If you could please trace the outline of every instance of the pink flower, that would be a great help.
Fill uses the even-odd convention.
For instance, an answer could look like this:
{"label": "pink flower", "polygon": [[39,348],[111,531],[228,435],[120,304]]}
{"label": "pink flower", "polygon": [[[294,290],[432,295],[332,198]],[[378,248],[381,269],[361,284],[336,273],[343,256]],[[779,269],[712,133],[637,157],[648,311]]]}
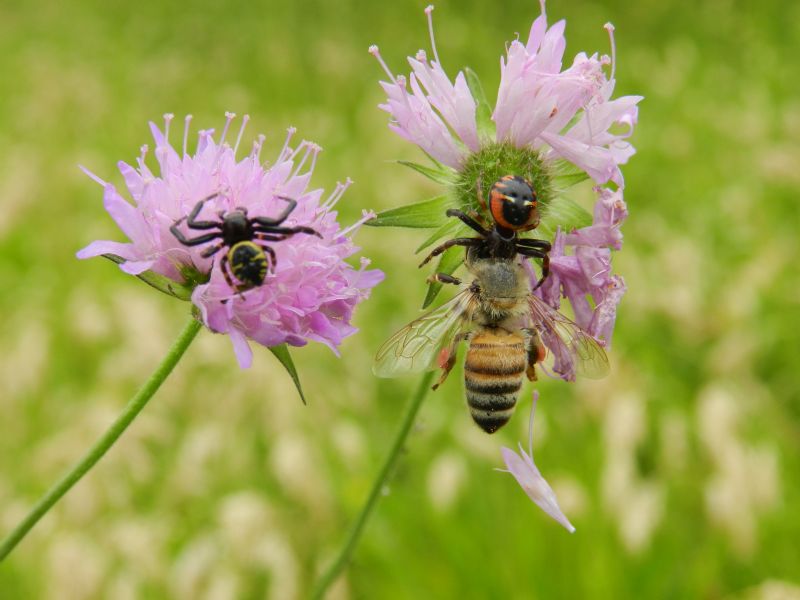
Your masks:
{"label": "pink flower", "polygon": [[537,467],[533,459],[532,444],[533,420],[536,403],[538,399],[538,392],[534,392],[530,419],[529,450],[527,454],[519,443],[519,454],[506,447],[501,447],[501,453],[508,472],[512,474],[531,500],[535,503],[547,514],[570,532],[574,534],[575,528],[560,509],[554,492]]}
{"label": "pink flower", "polygon": [[[537,292],[551,307],[559,309],[561,296],[568,298],[573,309],[576,323],[589,334],[609,345],[616,317],[616,308],[626,290],[623,277],[611,273],[611,249],[620,249],[622,241],[620,226],[628,214],[621,190],[597,188],[598,197],[595,205],[592,225],[565,234],[559,230],[556,235],[550,255],[550,275]],[[566,253],[567,248],[573,249],[571,254]]]}
{"label": "pink flower", "polygon": [[[187,154],[187,141],[191,117],[186,117],[181,154],[169,142],[169,127],[173,115],[166,115],[164,131],[150,123],[160,173],[154,174],[145,163],[148,148],[144,146],[135,167],[120,161],[119,167],[134,204],[128,203],[113,185],[86,171],[89,175],[104,187],[104,203],[107,211],[131,242],[95,241],[77,253],[80,259],[111,253],[125,260],[119,268],[135,276],[149,270],[181,284],[201,282],[190,296],[210,330],[229,334],[241,367],[250,367],[252,357],[247,338],[269,347],[284,343],[300,347],[312,339],[328,345],[334,352],[343,339],[357,330],[349,324],[354,308],[384,276],[379,270],[366,270],[369,261],[363,257],[357,270],[344,261],[358,251],[350,236],[372,213],[345,230],[340,228],[334,208],[351,181],[339,185],[323,200],[323,190],[308,188],[320,146],[304,140],[292,148],[294,129],[290,129],[282,149],[271,167],[263,166],[259,158],[264,136],[259,137],[246,157],[237,161],[236,156],[248,118],[245,116],[233,147],[225,142],[234,115],[229,114],[218,143],[214,139],[213,130],[201,130],[194,155]],[[218,264],[228,251],[226,247],[208,259],[201,254],[217,241],[197,246],[184,246],[169,230],[176,220],[186,217],[201,199],[208,198],[198,218],[218,221],[222,215],[238,207],[246,208],[249,216],[277,217],[288,205],[281,197],[296,199],[297,205],[283,225],[312,227],[321,237],[298,233],[284,240],[269,243],[277,258],[273,269],[261,285],[241,292],[229,287]],[[190,238],[203,233],[185,228],[185,223],[181,226]]]}
{"label": "pink flower", "polygon": [[[479,152],[482,142],[509,143],[517,147],[531,147],[546,161],[564,159],[578,166],[599,184],[611,181],[622,187],[624,183],[619,165],[624,164],[635,151],[627,141],[637,121],[637,105],[642,96],[627,96],[612,100],[615,68],[613,26],[607,25],[612,45],[612,57],[578,53],[570,66],[561,70],[566,45],[563,20],[548,28],[544,4],[541,0],[541,14],[532,25],[527,43],[516,40],[508,45],[507,56],[501,60],[501,79],[495,108],[492,117],[495,127],[494,139],[480,140],[476,118],[477,103],[461,71],[452,83],[440,63],[434,40],[431,17],[432,5],[426,9],[434,58],[431,62],[422,51],[409,60],[412,70],[408,82],[404,76],[394,76],[382,59],[375,45],[369,51],[378,58],[391,81],[381,83],[388,96],[388,102],[379,106],[392,117],[390,128],[406,139],[416,144],[436,160],[457,170],[461,168],[471,153]],[[610,64],[610,75],[606,75],[604,67]]]}

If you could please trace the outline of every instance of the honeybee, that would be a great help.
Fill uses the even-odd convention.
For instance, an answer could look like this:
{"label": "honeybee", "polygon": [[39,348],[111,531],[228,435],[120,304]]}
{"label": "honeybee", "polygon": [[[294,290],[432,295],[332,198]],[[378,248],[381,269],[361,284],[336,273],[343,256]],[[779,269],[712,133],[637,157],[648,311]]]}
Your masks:
{"label": "honeybee", "polygon": [[[543,240],[518,238],[518,232],[534,229],[539,223],[536,196],[529,181],[509,174],[493,184],[487,209],[493,221],[489,229],[477,221],[482,218],[454,209],[447,210],[447,215],[459,219],[478,233],[478,237],[452,239],[435,248],[421,265],[455,245],[466,246],[465,268],[475,278],[452,300],[411,322],[387,340],[377,352],[373,370],[378,377],[390,377],[440,368],[442,373],[433,390],[443,383],[456,362],[458,344],[468,342],[464,368],[466,399],[473,421],[487,433],[493,433],[508,422],[513,414],[523,379],[537,380],[535,365],[540,362],[553,374],[572,381],[576,374],[593,378],[603,377],[608,372],[608,360],[602,346],[575,323],[551,307],[533,293],[548,275],[550,243]],[[542,277],[534,289],[522,261],[527,257],[542,258]],[[463,280],[438,272],[430,280],[461,286]],[[486,208],[478,182],[478,201]]]}

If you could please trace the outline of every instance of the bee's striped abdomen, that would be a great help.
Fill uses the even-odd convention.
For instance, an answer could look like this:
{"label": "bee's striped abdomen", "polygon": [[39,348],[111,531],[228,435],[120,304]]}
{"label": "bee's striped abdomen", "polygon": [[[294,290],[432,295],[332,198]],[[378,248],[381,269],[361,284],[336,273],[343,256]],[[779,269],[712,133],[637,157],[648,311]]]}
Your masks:
{"label": "bee's striped abdomen", "polygon": [[527,350],[524,338],[517,333],[513,334],[501,329],[483,330],[472,337],[466,357],[464,372],[467,402],[473,419],[486,433],[492,433],[507,423],[512,416],[527,365]]}

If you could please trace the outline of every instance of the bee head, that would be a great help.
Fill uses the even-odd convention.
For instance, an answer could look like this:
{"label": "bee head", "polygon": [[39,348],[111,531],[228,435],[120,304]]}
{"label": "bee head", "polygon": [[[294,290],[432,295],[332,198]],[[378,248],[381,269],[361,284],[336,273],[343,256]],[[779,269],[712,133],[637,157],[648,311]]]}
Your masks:
{"label": "bee head", "polygon": [[539,218],[537,206],[537,197],[532,185],[529,181],[521,177],[513,175],[506,175],[493,184],[490,192],[489,209],[492,217],[497,224],[504,228],[516,231],[538,222]]}

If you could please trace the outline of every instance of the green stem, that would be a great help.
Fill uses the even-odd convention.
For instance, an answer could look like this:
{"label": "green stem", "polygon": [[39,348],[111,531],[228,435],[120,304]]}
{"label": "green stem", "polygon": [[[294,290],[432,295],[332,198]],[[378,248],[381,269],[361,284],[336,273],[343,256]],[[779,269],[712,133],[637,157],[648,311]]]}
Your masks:
{"label": "green stem", "polygon": [[193,317],[190,322],[185,326],[162,362],[129,402],[122,413],[105,433],[88,451],[79,462],[72,467],[37,503],[29,513],[0,544],[0,563],[4,560],[7,556],[45,514],[100,460],[132,422],[171,372],[200,329],[201,323]]}
{"label": "green stem", "polygon": [[417,414],[430,386],[434,374],[432,370],[425,375],[409,404],[388,456],[373,484],[369,495],[349,533],[346,541],[336,559],[319,580],[311,597],[315,599],[321,599],[349,562],[365,526],[398,459],[413,425]]}

